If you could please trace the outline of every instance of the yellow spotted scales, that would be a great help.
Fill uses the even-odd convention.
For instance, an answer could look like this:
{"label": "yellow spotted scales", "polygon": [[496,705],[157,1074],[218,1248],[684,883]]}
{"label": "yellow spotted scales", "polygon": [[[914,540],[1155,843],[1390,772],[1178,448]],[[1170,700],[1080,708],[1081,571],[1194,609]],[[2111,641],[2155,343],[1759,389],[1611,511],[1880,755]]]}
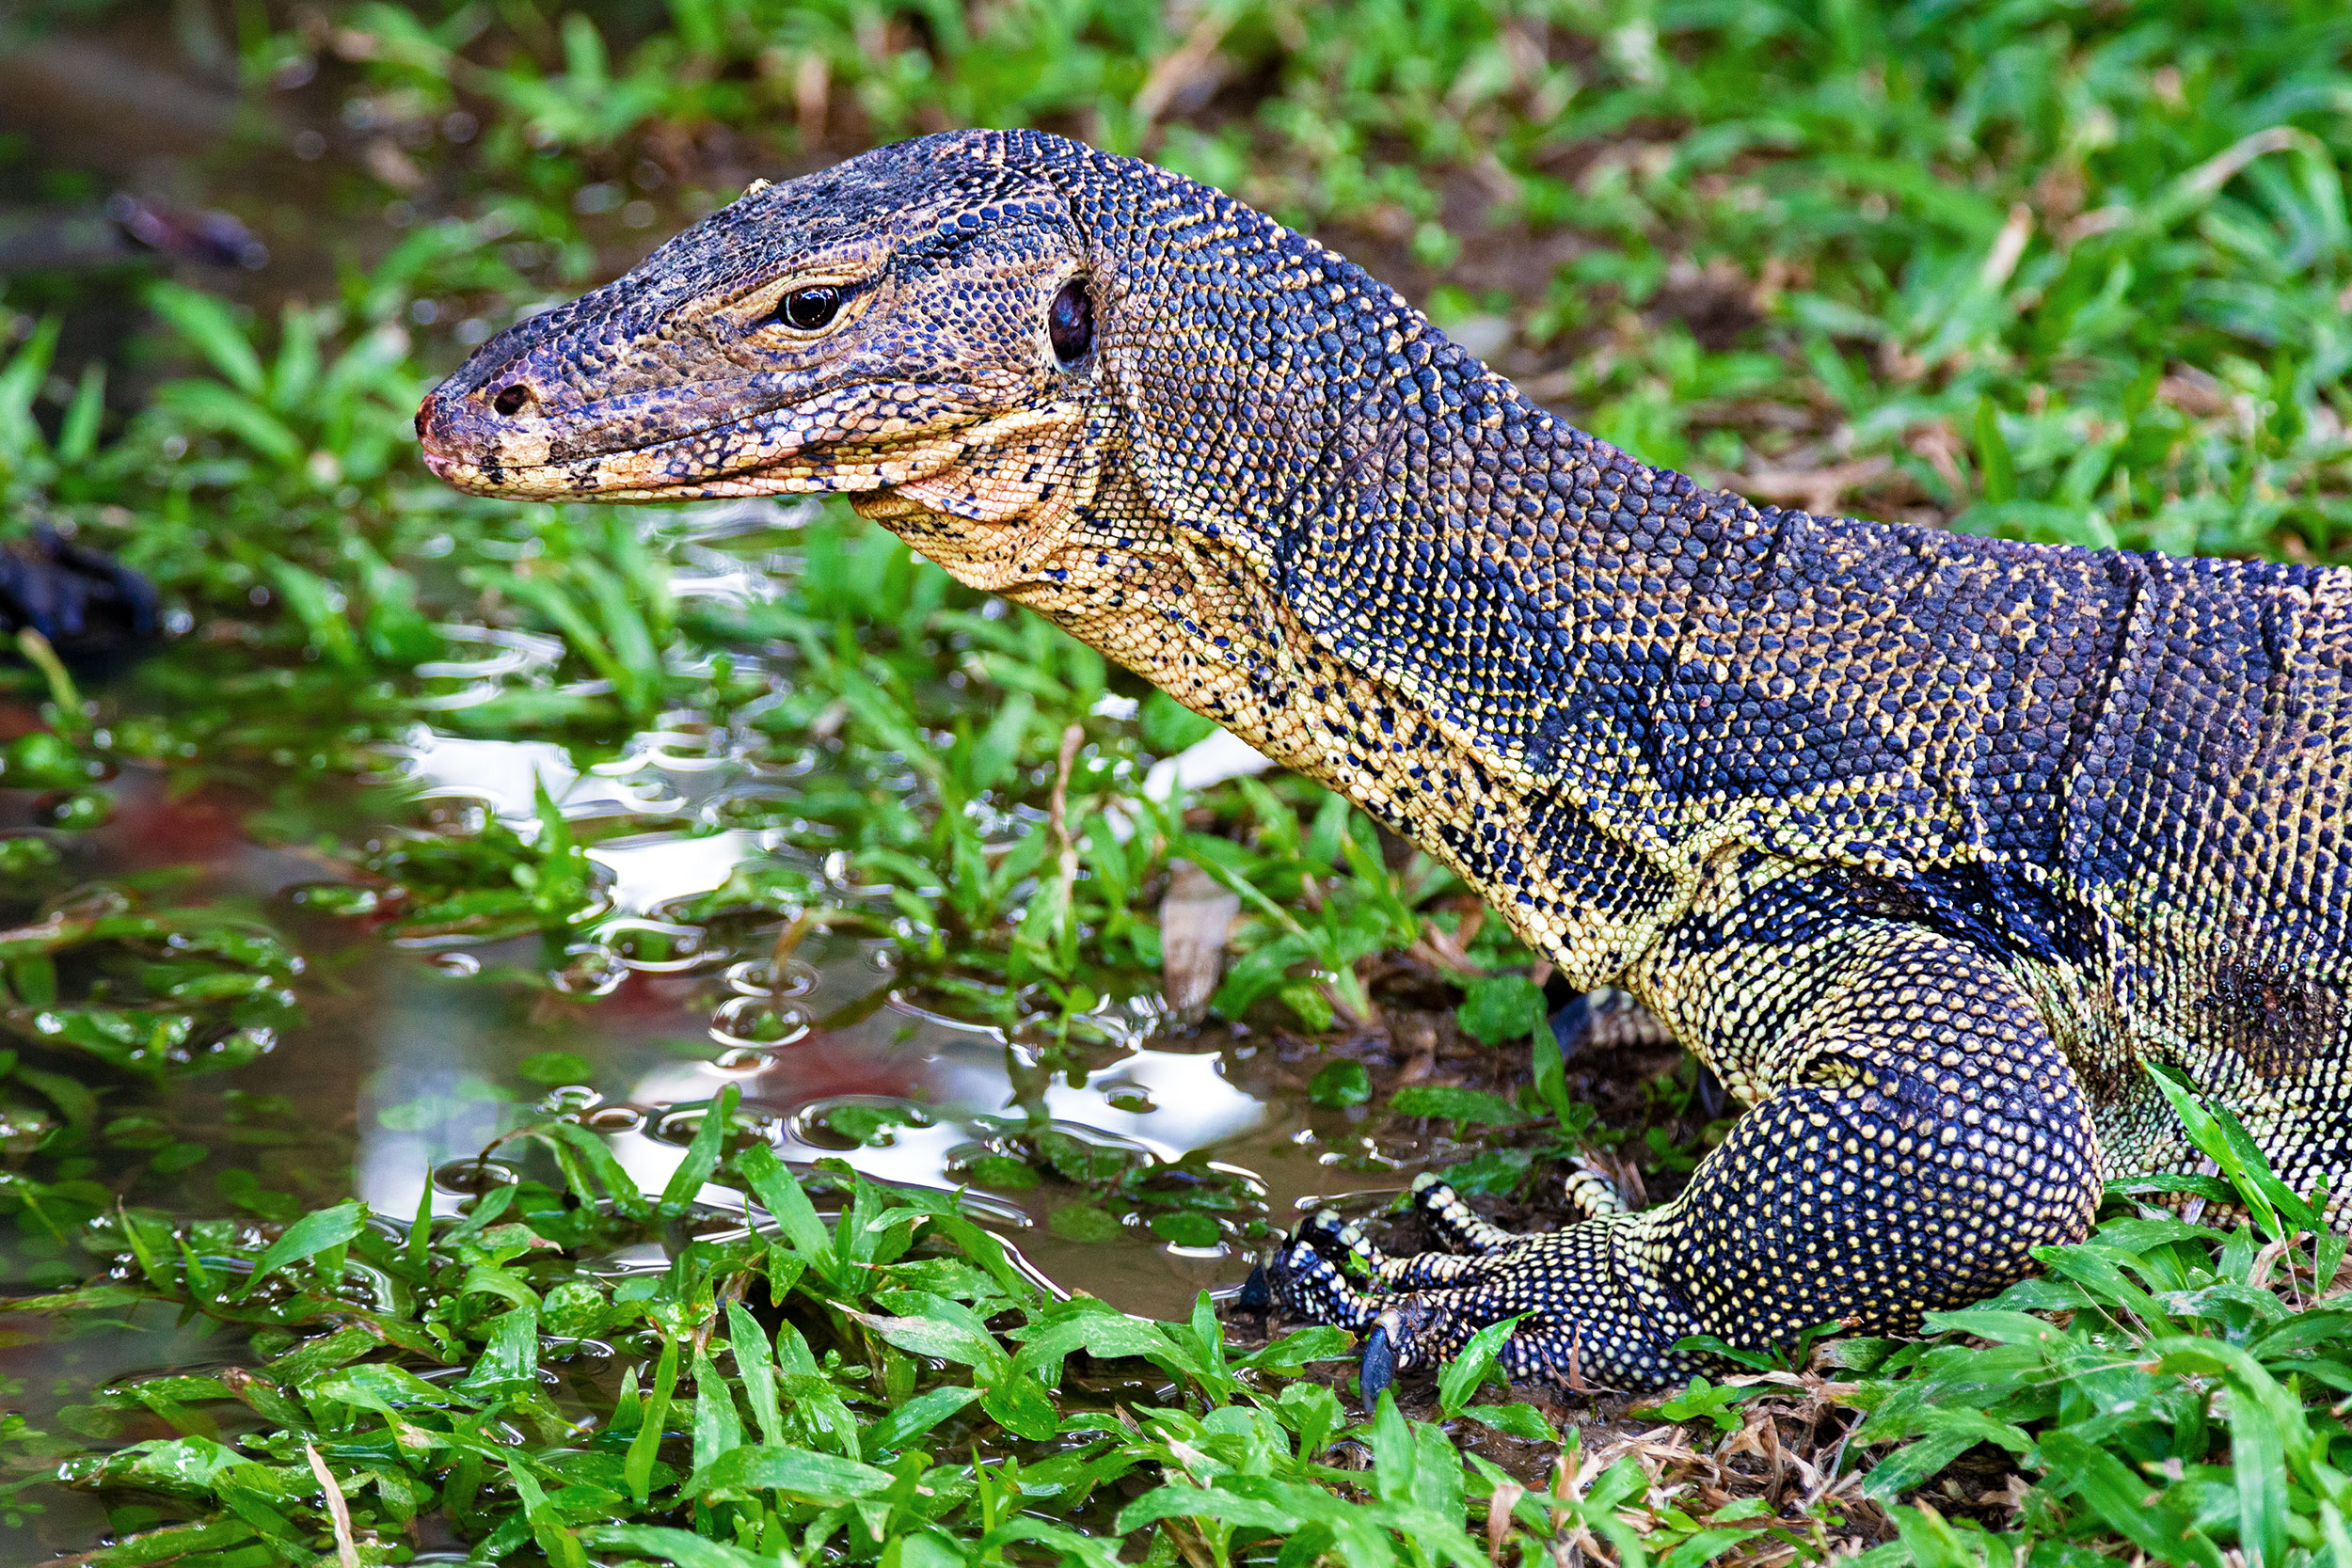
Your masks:
{"label": "yellow spotted scales", "polygon": [[2146,1065],[2165,1064],[2241,1117],[2288,1183],[2342,1186],[2352,1160],[2344,811],[2352,750],[2352,573],[2038,546],[1764,508],[1641,464],[1536,406],[1358,267],[1228,198],[1167,171],[1040,134],[970,132],[908,141],[745,198],[667,244],[627,277],[502,333],[426,401],[418,427],[434,471],[485,495],[631,500],[836,491],[965,582],[1029,605],[1293,768],[1325,782],[1454,866],[1578,988],[1623,987],[1750,1107],[1674,1202],[1633,1213],[1589,1172],[1572,1189],[1593,1217],[1547,1236],[1507,1235],[1426,1180],[1415,1198],[1448,1252],[1390,1259],[1327,1215],[1275,1248],[1266,1278],[1281,1306],[1367,1332],[1367,1386],[1445,1358],[1480,1324],[1525,1314],[1502,1358],[1510,1373],[1592,1386],[1654,1386],[1700,1364],[1671,1347],[1693,1333],[1761,1347],[1827,1321],[1893,1332],[2027,1275],[2033,1247],[2084,1235],[2106,1179],[2193,1163]]}

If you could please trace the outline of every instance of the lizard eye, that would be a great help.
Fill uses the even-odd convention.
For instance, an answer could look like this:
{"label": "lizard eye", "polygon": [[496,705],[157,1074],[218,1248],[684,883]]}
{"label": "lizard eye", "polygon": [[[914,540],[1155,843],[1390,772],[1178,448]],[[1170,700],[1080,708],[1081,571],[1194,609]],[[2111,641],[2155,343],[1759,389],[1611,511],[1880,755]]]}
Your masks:
{"label": "lizard eye", "polygon": [[1064,370],[1073,368],[1091,350],[1093,336],[1093,308],[1086,278],[1074,277],[1063,286],[1051,304],[1048,322],[1049,337],[1056,357]]}
{"label": "lizard eye", "polygon": [[843,291],[834,285],[818,285],[792,291],[784,295],[775,311],[775,320],[796,331],[814,332],[823,328],[833,321],[843,300]]}

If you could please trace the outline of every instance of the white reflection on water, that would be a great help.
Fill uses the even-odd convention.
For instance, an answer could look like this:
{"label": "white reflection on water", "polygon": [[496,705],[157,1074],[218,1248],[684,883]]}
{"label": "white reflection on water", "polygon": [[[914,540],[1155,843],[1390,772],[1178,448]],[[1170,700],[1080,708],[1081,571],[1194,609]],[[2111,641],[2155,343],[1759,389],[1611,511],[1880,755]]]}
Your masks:
{"label": "white reflection on water", "polygon": [[[1267,1120],[1267,1107],[1225,1080],[1216,1055],[1140,1049],[1089,1075],[1082,1087],[1057,1076],[1042,1094],[1042,1108],[1057,1126],[1094,1141],[1122,1143],[1171,1161],[1247,1133]],[[1002,1045],[971,1036],[931,1037],[931,1049],[901,1057],[916,1103],[934,1122],[929,1127],[894,1126],[889,1143],[848,1151],[802,1140],[789,1127],[791,1050],[779,1053],[776,1071],[745,1086],[748,1098],[774,1101],[787,1117],[776,1146],[781,1156],[795,1163],[839,1157],[878,1181],[934,1187],[950,1186],[949,1154],[985,1134],[981,1118],[1017,1115]],[[675,1062],[657,1067],[640,1078],[632,1097],[643,1105],[706,1101],[740,1077],[701,1063]],[[683,1160],[684,1148],[649,1136],[617,1140],[614,1150],[642,1186],[658,1191]],[[1131,1089],[1144,1087],[1157,1108],[1139,1112],[1118,1109],[1105,1099],[1106,1088]],[[713,1201],[739,1201],[711,1189]]]}
{"label": "white reflection on water", "polygon": [[[1182,1053],[1143,1048],[1089,1076],[1085,1087],[1074,1087],[1057,1075],[1043,1092],[1044,1110],[1057,1121],[1081,1124],[1094,1132],[1109,1134],[1170,1160],[1249,1132],[1266,1119],[1265,1106],[1227,1081],[1214,1053]],[[991,1059],[944,1062],[933,1082],[945,1104],[967,1103],[977,1110],[1002,1111],[1008,1105],[1001,1051]],[[1108,1088],[1144,1087],[1156,1108],[1140,1112],[1119,1109],[1104,1099]]]}
{"label": "white reflection on water", "polygon": [[[1059,1132],[1173,1161],[1201,1153],[1261,1182],[1277,1212],[1328,1180],[1311,1149],[1291,1149],[1279,1133],[1295,1108],[1260,1101],[1226,1075],[1232,1053],[1144,1048],[1108,1056],[1078,1084],[1044,1071],[994,1033],[954,1030],[896,1005],[772,1052],[753,1071],[675,1054],[708,1021],[711,997],[727,995],[716,973],[635,975],[627,995],[591,1007],[564,1008],[560,1032],[530,1024],[531,993],[489,978],[501,964],[527,963],[536,939],[523,939],[486,961],[485,978],[468,982],[396,960],[365,1021],[373,1069],[360,1101],[357,1192],[382,1213],[413,1214],[432,1166],[473,1154],[505,1129],[545,1115],[514,1069],[526,1053],[564,1049],[584,1057],[584,1080],[619,1109],[706,1105],[731,1084],[790,1164],[837,1159],[882,1183],[941,1191],[958,1186],[959,1159],[1041,1117]],[[966,1193],[966,1211],[1016,1243],[1066,1288],[1087,1289],[1128,1310],[1167,1311],[1199,1289],[1232,1285],[1238,1264],[1229,1249],[1173,1249],[1131,1222],[1117,1245],[1068,1241],[1041,1221],[1087,1194],[1050,1180],[1029,1194]],[[661,1192],[684,1158],[692,1110],[675,1131],[654,1137],[643,1121],[606,1132],[610,1148],[643,1190]],[[874,1145],[842,1150],[821,1109],[844,1101],[919,1112]],[[823,1009],[882,979],[867,962],[845,953],[821,965],[811,1006]],[[723,1212],[741,1212],[741,1195],[710,1185],[698,1197]],[[455,1213],[463,1199],[437,1193],[436,1211]],[[518,1146],[512,1153],[535,1165],[544,1160]]]}
{"label": "white reflection on water", "polygon": [[543,787],[567,817],[616,815],[669,815],[683,809],[684,802],[659,773],[644,770],[617,777],[602,768],[583,772],[575,767],[565,748],[548,742],[477,739],[443,735],[421,724],[387,751],[399,761],[400,771],[418,785],[419,798],[479,800],[499,817],[521,831],[535,825],[536,790]]}
{"label": "white reflection on water", "polygon": [[605,841],[587,850],[589,859],[607,868],[615,878],[610,891],[614,909],[621,913],[648,914],[674,901],[706,893],[724,885],[739,864],[764,857],[767,851],[762,833],[744,830],[728,830],[700,837],[685,837],[673,833],[644,834]]}

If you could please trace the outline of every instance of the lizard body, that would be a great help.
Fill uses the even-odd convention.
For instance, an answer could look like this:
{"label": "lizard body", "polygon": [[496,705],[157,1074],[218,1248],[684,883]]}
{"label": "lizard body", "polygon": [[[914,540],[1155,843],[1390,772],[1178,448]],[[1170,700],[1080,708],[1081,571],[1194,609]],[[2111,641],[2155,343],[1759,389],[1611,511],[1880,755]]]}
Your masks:
{"label": "lizard body", "polygon": [[1024,602],[1447,861],[1577,986],[1629,990],[1750,1108],[1673,1203],[1632,1213],[1596,1192],[1593,1217],[1547,1237],[1506,1236],[1424,1181],[1423,1214],[1460,1251],[1386,1259],[1335,1222],[1312,1220],[1270,1260],[1285,1306],[1367,1331],[1367,1383],[1443,1358],[1481,1323],[1528,1313],[1502,1359],[1512,1373],[1639,1386],[1691,1370],[1684,1335],[1763,1346],[1828,1320],[1895,1331],[2029,1274],[2032,1248],[2085,1234],[2106,1178],[2183,1166],[2193,1158],[2144,1065],[2166,1064],[2242,1118],[2280,1177],[2300,1190],[2352,1174],[2352,875],[2341,838],[2352,755],[2352,572],[2037,546],[1756,506],[1632,459],[1536,406],[1358,267],[1224,196],[1164,170],[1032,132],[966,132],[899,144],[744,198],[666,245],[627,277],[495,338],[425,402],[418,428],[436,472],[485,494],[640,500],[835,490],[965,582]]}

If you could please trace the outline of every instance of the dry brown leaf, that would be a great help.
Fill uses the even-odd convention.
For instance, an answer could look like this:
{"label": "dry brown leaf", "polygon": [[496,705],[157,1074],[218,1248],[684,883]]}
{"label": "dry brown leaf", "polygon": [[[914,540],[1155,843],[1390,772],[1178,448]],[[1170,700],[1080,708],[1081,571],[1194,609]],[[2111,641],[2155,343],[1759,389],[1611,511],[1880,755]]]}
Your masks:
{"label": "dry brown leaf", "polygon": [[1738,476],[1734,488],[1751,497],[1777,502],[1792,502],[1816,515],[1837,515],[1843,495],[1882,479],[1890,471],[1891,464],[1884,456],[1873,455],[1829,467],[1790,470],[1762,470]]}
{"label": "dry brown leaf", "polygon": [[1220,979],[1225,945],[1232,925],[1240,912],[1240,898],[1191,862],[1171,862],[1169,883],[1160,908],[1164,996],[1173,1017],[1183,1022],[1197,1021],[1205,1011]]}

